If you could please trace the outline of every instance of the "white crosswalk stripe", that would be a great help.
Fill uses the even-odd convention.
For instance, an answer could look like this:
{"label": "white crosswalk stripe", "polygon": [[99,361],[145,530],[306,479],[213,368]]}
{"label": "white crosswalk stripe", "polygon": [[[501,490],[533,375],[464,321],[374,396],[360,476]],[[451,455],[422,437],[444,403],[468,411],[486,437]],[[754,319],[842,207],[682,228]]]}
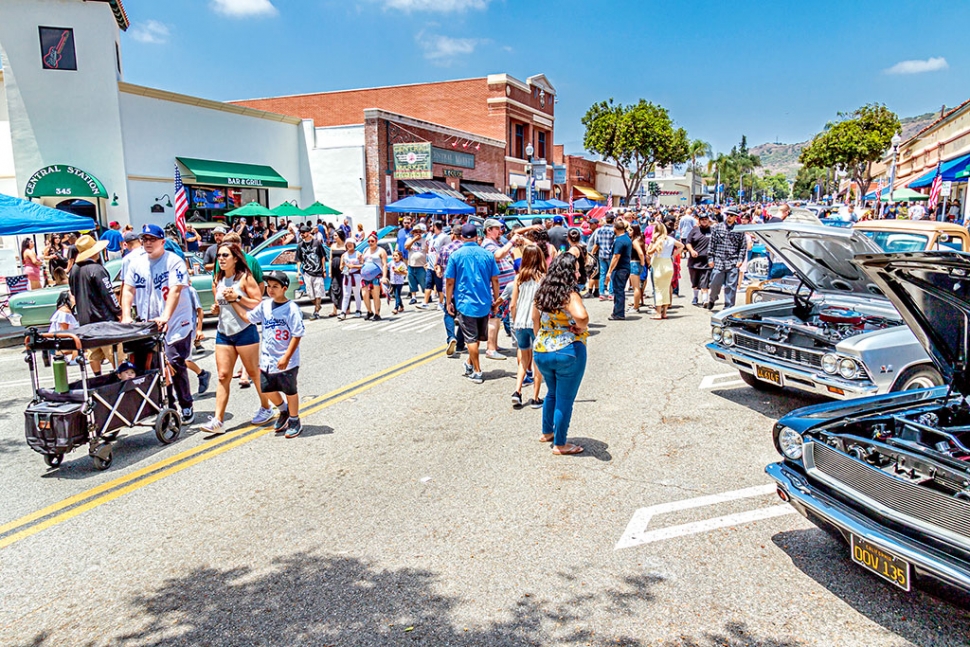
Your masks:
{"label": "white crosswalk stripe", "polygon": [[386,332],[396,333],[401,332],[424,332],[432,329],[438,325],[442,325],[442,314],[439,309],[435,308],[424,311],[409,312],[379,321],[364,321],[360,319],[349,319],[339,327],[343,330]]}

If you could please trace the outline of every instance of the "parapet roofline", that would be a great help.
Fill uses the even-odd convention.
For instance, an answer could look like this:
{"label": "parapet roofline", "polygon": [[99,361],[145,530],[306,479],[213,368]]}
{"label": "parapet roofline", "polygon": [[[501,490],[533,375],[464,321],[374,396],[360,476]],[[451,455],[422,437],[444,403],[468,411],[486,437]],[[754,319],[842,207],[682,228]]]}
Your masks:
{"label": "parapet roofline", "polygon": [[229,103],[236,103],[265,100],[294,98],[327,95],[388,89],[412,87],[430,85],[442,85],[469,81],[482,80],[486,80],[486,77],[472,77],[468,78],[443,81],[419,82],[414,83],[404,84],[335,90],[294,94],[231,100]]}
{"label": "parapet roofline", "polygon": [[130,22],[123,4],[122,0],[84,0],[87,1],[95,1],[108,3],[121,30],[126,31],[130,25]]}
{"label": "parapet roofline", "polygon": [[368,108],[363,110],[365,119],[376,118],[382,118],[393,122],[434,131],[443,134],[457,137],[471,141],[503,148],[506,146],[506,142],[464,131],[454,128],[377,108]]}
{"label": "parapet roofline", "polygon": [[279,122],[289,123],[295,125],[304,122],[300,118],[222,102],[215,101],[137,85],[121,81],[117,83],[120,91],[130,94],[154,98],[194,106]]}

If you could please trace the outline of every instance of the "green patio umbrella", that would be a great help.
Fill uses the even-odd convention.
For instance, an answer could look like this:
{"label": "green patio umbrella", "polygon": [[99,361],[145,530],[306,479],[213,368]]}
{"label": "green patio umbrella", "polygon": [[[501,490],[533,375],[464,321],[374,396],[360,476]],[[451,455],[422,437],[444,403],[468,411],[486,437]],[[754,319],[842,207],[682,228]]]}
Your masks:
{"label": "green patio umbrella", "polygon": [[[928,200],[929,196],[907,188],[901,188],[892,192],[892,202],[903,202]],[[888,190],[885,189],[880,199],[881,202],[889,202],[888,197]]]}
{"label": "green patio umbrella", "polygon": [[272,214],[281,217],[303,217],[307,216],[306,212],[289,202],[284,202],[271,210]]}
{"label": "green patio umbrella", "polygon": [[277,215],[272,211],[257,202],[253,201],[241,207],[226,213],[225,216],[238,217],[273,216]]}
{"label": "green patio umbrella", "polygon": [[304,209],[303,208],[303,213],[308,216],[337,215],[342,215],[342,212],[329,207],[317,201],[311,205]]}

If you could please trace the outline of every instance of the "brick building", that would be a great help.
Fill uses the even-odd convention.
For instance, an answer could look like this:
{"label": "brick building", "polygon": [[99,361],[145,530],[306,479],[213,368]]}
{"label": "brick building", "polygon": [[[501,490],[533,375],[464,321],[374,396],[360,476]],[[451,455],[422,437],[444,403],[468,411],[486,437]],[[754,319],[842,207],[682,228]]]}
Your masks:
{"label": "brick building", "polygon": [[[531,142],[534,149],[533,159],[551,159],[553,154],[555,89],[543,75],[531,76],[524,82],[505,74],[470,79],[235,101],[236,104],[271,112],[312,120],[317,128],[336,127],[366,123],[365,111],[373,109],[466,133],[464,140],[458,134],[459,146],[468,141],[483,145],[487,142],[501,142],[504,149],[502,169],[492,180],[497,190],[517,199],[525,198],[527,145]],[[550,179],[536,183],[537,198],[547,197],[552,188]],[[376,186],[383,180],[367,177],[368,195],[372,184]],[[377,190],[386,197],[386,190]],[[375,165],[369,161],[368,169]]]}
{"label": "brick building", "polygon": [[594,201],[603,201],[603,196],[595,190],[597,175],[597,163],[580,155],[564,155],[562,145],[556,145],[554,149],[554,163],[558,165],[564,165],[566,169],[566,185],[561,189],[562,201],[569,201],[570,197],[576,200],[585,197]]}

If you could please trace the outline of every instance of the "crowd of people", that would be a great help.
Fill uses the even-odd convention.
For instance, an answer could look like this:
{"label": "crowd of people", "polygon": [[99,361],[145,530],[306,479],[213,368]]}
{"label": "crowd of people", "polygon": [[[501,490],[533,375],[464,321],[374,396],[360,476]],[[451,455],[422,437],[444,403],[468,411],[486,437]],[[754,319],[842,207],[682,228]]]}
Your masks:
{"label": "crowd of people", "polygon": [[[541,217],[512,230],[501,219],[402,217],[393,247],[345,219],[342,224],[281,222],[278,244],[293,243],[306,297],[312,301],[311,320],[321,319],[324,297],[331,300],[330,316],[344,320],[349,314],[379,323],[384,300],[395,317],[407,307],[440,309],[448,355],[467,353],[462,375],[477,385],[486,381],[482,361],[506,361],[510,354],[498,344],[503,330],[513,341],[517,365],[511,406],[543,409],[540,440],[551,443],[554,454],[582,453],[583,447],[567,441],[572,409],[585,372],[589,318],[583,299],[612,301],[611,322],[625,322],[630,312],[645,312],[657,321],[668,320],[675,299],[690,290],[691,305],[712,310],[723,296],[724,307],[732,307],[745,276],[754,238],[736,227],[741,224],[784,221],[793,211],[784,202],[770,209],[764,204],[618,210],[568,228],[563,216]],[[158,225],[146,225],[139,233],[113,222],[99,239],[86,234],[48,235],[43,250],[35,250],[31,239],[25,239],[21,251],[24,270],[32,290],[45,285],[69,285],[58,301],[50,326],[52,333],[99,321],[155,320],[164,331],[173,387],[185,424],[195,419],[189,373],[197,374],[200,394],[206,391],[212,376],[192,361],[192,348],[201,348],[203,311],[189,280],[184,251],[197,252],[208,241],[200,264],[213,275],[216,381],[215,411],[200,428],[207,433],[223,433],[233,378],[245,389],[253,384],[260,403],[251,421],[261,425],[277,417],[276,429],[290,437],[300,434],[297,391],[300,340],[305,333],[302,311],[285,297],[290,279],[284,272],[264,272],[249,250],[277,232],[277,224],[238,220],[230,227],[215,227],[204,237],[190,225],[181,246],[174,245]],[[105,363],[118,364],[118,348],[90,350],[87,360],[96,375]],[[122,257],[120,300],[102,262]],[[874,216],[872,210],[848,208],[837,216],[860,221]],[[918,205],[909,207],[909,217],[925,217]],[[881,216],[900,217],[901,213],[882,211]]]}

